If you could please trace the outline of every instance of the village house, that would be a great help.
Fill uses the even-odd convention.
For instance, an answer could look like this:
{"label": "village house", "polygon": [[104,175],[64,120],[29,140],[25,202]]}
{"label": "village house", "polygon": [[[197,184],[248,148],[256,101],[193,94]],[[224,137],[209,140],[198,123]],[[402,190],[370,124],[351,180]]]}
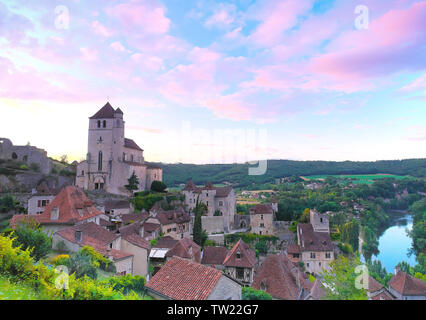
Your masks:
{"label": "village house", "polygon": [[41,225],[45,233],[50,234],[55,232],[72,226],[89,222],[100,223],[100,216],[103,214],[94,205],[92,201],[87,198],[80,188],[73,186],[65,186],[58,194],[46,207],[43,213],[38,215],[26,215],[22,214],[13,216],[10,224],[12,228],[16,227],[18,222],[23,220],[32,219]]}
{"label": "village house", "polygon": [[323,269],[329,270],[329,264],[334,258],[333,245],[330,236],[327,232],[315,232],[313,228],[312,224],[305,224],[299,223],[297,227],[297,238],[301,253],[301,260],[304,264],[306,272],[316,274],[322,273]]}
{"label": "village house", "polygon": [[228,251],[226,247],[222,246],[205,246],[202,252],[202,256],[201,263],[208,266],[213,267],[217,269],[223,270],[224,269],[224,265],[223,264],[228,254]]}
{"label": "village house", "polygon": [[150,242],[135,234],[130,234],[122,236],[121,244],[121,250],[125,252],[129,253],[133,255],[133,275],[139,275],[147,278],[149,274],[149,255],[151,246]]}
{"label": "village house", "polygon": [[203,228],[208,234],[223,232],[229,232],[233,226],[236,207],[236,197],[233,188],[228,186],[224,187],[215,187],[208,181],[204,187],[196,187],[194,183],[190,180],[182,191],[185,196],[185,204],[188,212],[192,214],[198,200],[206,205],[208,210],[207,215],[202,217],[202,224]]}
{"label": "village house", "polygon": [[104,213],[107,215],[111,217],[119,217],[126,214],[131,214],[132,211],[133,213],[133,208],[129,200],[107,200],[104,204]]}
{"label": "village house", "polygon": [[161,226],[161,231],[165,236],[169,236],[177,240],[190,237],[190,223],[191,219],[189,214],[185,212],[182,208],[174,210],[167,210],[167,211],[160,209],[155,210],[151,210],[151,213],[153,220],[157,220]]}
{"label": "village house", "polygon": [[274,216],[277,208],[270,204],[258,204],[250,209],[250,220],[251,232],[255,234],[264,235],[272,235],[274,232],[273,226]]}
{"label": "village house", "polygon": [[394,275],[391,279],[388,284],[390,293],[398,300],[426,300],[426,282],[416,278],[402,271],[397,267]]}
{"label": "village house", "polygon": [[395,298],[386,288],[386,287],[373,278],[374,277],[369,276],[369,280],[367,294],[369,300],[394,300]]}
{"label": "village house", "polygon": [[158,300],[241,300],[241,284],[225,274],[221,271],[189,260],[178,257],[173,257],[148,281],[145,287],[149,295]]}
{"label": "village house", "polygon": [[329,216],[326,214],[322,214],[316,211],[311,209],[310,212],[310,222],[312,225],[314,232],[324,232],[328,233],[330,232],[329,227]]}
{"label": "village house", "polygon": [[153,269],[153,275],[154,275],[163,267],[167,260],[166,253],[171,249],[177,244],[178,240],[176,240],[169,236],[163,236],[165,237],[161,237],[151,249],[149,256],[149,261],[151,265],[152,263]]}
{"label": "village house", "polygon": [[171,259],[171,258],[175,256],[191,260],[192,261],[199,263],[201,262],[201,247],[199,246],[189,238],[185,238],[180,240],[169,250],[168,251],[165,256],[167,261]]}
{"label": "village house", "polygon": [[128,184],[128,180],[134,172],[139,182],[137,191],[150,190],[152,182],[157,180],[162,182],[162,170],[159,166],[145,162],[143,151],[134,141],[125,137],[125,122],[123,119],[123,113],[119,108],[115,109],[108,103],[89,119],[88,142],[88,150],[86,160],[79,163],[77,167],[76,180],[76,185],[84,189],[91,190],[105,190],[110,193],[117,194],[128,195],[129,191],[124,186]]}
{"label": "village house", "polygon": [[319,284],[314,288],[314,284],[309,281],[308,277],[299,266],[295,265],[287,256],[281,253],[281,254],[269,254],[256,271],[253,282],[252,287],[258,290],[262,290],[271,295],[274,299],[283,300],[303,300],[307,299],[312,300],[317,299],[324,294]]}
{"label": "village house", "polygon": [[93,247],[98,252],[113,262],[115,266],[117,274],[122,275],[129,274],[133,274],[134,268],[134,255],[130,253],[121,250],[122,244],[122,240],[120,235],[110,232],[104,228],[92,222],[90,222],[63,229],[53,234],[52,245],[53,249],[58,249],[59,243],[63,243],[67,249],[72,252],[78,252],[82,247],[87,246]]}
{"label": "village house", "polygon": [[252,249],[245,243],[240,239],[228,253],[223,263],[225,273],[245,285],[250,286],[253,281],[254,272],[255,264],[255,259],[256,259],[254,250]]}
{"label": "village house", "polygon": [[28,201],[28,214],[31,215],[39,214],[43,213],[45,209],[53,200],[58,193],[58,190],[49,188],[45,181],[42,181],[33,192],[31,196]]}
{"label": "village house", "polygon": [[295,244],[291,244],[289,245],[288,245],[285,251],[286,254],[290,261],[294,263],[299,263],[301,260],[301,249],[299,245]]}

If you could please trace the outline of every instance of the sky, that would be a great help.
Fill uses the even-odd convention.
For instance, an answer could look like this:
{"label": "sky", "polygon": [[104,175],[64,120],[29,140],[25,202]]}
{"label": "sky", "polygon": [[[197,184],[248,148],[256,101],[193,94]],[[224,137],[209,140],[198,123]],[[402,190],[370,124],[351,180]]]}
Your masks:
{"label": "sky", "polygon": [[15,145],[31,144],[47,150],[49,156],[57,158],[66,153],[69,160],[83,160],[87,152],[88,119],[109,101],[113,107],[123,110],[126,123],[126,137],[135,140],[144,150],[145,160],[173,163],[230,163],[266,159],[357,161],[426,158],[426,1],[392,0],[281,0],[230,0],[226,1],[198,0],[105,0],[19,1],[1,0],[0,8],[0,137],[10,138]]}

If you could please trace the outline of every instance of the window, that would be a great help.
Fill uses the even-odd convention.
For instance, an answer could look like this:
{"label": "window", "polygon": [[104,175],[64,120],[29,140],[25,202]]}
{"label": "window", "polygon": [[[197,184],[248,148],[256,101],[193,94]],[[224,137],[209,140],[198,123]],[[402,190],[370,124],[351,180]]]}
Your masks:
{"label": "window", "polygon": [[293,258],[299,258],[299,254],[297,253],[292,254],[293,256]]}
{"label": "window", "polygon": [[102,151],[99,151],[98,160],[98,171],[102,171],[102,159],[103,161],[102,157],[103,157]]}
{"label": "window", "polygon": [[239,252],[238,251],[236,255],[237,259],[241,259],[241,253]]}
{"label": "window", "polygon": [[327,259],[330,259],[331,257],[331,253],[330,252],[326,252],[325,256],[326,256]]}
{"label": "window", "polygon": [[307,263],[307,267],[309,267],[309,263]]}
{"label": "window", "polygon": [[12,154],[12,158],[13,160],[17,160],[18,158],[17,154],[14,152]]}
{"label": "window", "polygon": [[82,170],[81,173],[82,176],[84,176],[84,170]]}
{"label": "window", "polygon": [[97,128],[100,128],[101,126],[101,122],[99,119],[97,122]]}
{"label": "window", "polygon": [[236,270],[236,275],[237,279],[244,279],[244,268],[241,268],[237,267]]}
{"label": "window", "polygon": [[99,189],[99,184],[97,183],[95,183],[95,190]]}
{"label": "window", "polygon": [[323,222],[323,218],[320,218],[320,222],[322,223]]}
{"label": "window", "polygon": [[104,189],[104,183],[100,183],[99,185],[99,189]]}
{"label": "window", "polygon": [[260,227],[264,227],[264,223],[260,223]]}
{"label": "window", "polygon": [[312,252],[310,254],[310,258],[313,259],[315,259],[316,258],[316,254]]}
{"label": "window", "polygon": [[109,246],[112,250],[113,247],[113,244],[111,242]]}
{"label": "window", "polygon": [[219,206],[223,206],[223,201],[219,201]]}
{"label": "window", "polygon": [[207,200],[206,204],[208,208],[209,205],[209,202]]}
{"label": "window", "polygon": [[123,153],[123,161],[126,161],[126,155],[127,154]]}
{"label": "window", "polygon": [[106,128],[106,120],[103,120],[103,128]]}
{"label": "window", "polygon": [[262,221],[264,218],[262,213],[261,218]]}

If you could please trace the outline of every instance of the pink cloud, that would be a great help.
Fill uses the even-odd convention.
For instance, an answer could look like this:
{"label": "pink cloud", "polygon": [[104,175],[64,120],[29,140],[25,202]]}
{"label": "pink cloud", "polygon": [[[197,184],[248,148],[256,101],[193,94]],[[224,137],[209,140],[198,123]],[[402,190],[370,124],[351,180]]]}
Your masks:
{"label": "pink cloud", "polygon": [[129,31],[135,32],[139,32],[141,31],[148,34],[164,34],[168,32],[170,25],[170,20],[165,15],[165,8],[161,6],[155,6],[152,2],[146,1],[140,1],[117,5],[106,10],[109,15],[119,19],[124,27]]}
{"label": "pink cloud", "polygon": [[80,48],[80,51],[82,55],[82,60],[87,61],[94,61],[98,60],[98,51],[94,49],[86,48]]}
{"label": "pink cloud", "polygon": [[94,21],[91,26],[92,26],[93,30],[94,30],[95,34],[100,35],[106,37],[111,37],[113,34],[113,32],[109,30],[103,25],[98,21]]}
{"label": "pink cloud", "polygon": [[111,43],[110,47],[116,51],[121,52],[125,52],[127,51],[125,47],[119,42],[114,42],[112,43]]}

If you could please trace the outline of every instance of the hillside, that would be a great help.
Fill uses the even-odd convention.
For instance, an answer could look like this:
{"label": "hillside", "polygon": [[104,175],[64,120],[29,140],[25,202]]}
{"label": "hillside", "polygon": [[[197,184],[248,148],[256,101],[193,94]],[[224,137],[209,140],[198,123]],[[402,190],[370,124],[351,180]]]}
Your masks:
{"label": "hillside", "polygon": [[407,160],[400,160],[365,162],[358,162],[348,161],[342,162],[318,161],[269,160],[266,174],[259,176],[249,176],[248,173],[249,164],[212,164],[206,165],[184,164],[159,164],[163,169],[163,179],[166,184],[171,187],[184,183],[191,179],[197,184],[201,184],[210,181],[213,183],[219,183],[227,181],[241,187],[252,184],[253,182],[258,184],[274,182],[274,179],[289,176],[302,176],[332,174],[336,175],[345,174],[376,174],[381,173],[385,174],[406,175],[417,177],[426,177],[426,159],[411,159]]}

